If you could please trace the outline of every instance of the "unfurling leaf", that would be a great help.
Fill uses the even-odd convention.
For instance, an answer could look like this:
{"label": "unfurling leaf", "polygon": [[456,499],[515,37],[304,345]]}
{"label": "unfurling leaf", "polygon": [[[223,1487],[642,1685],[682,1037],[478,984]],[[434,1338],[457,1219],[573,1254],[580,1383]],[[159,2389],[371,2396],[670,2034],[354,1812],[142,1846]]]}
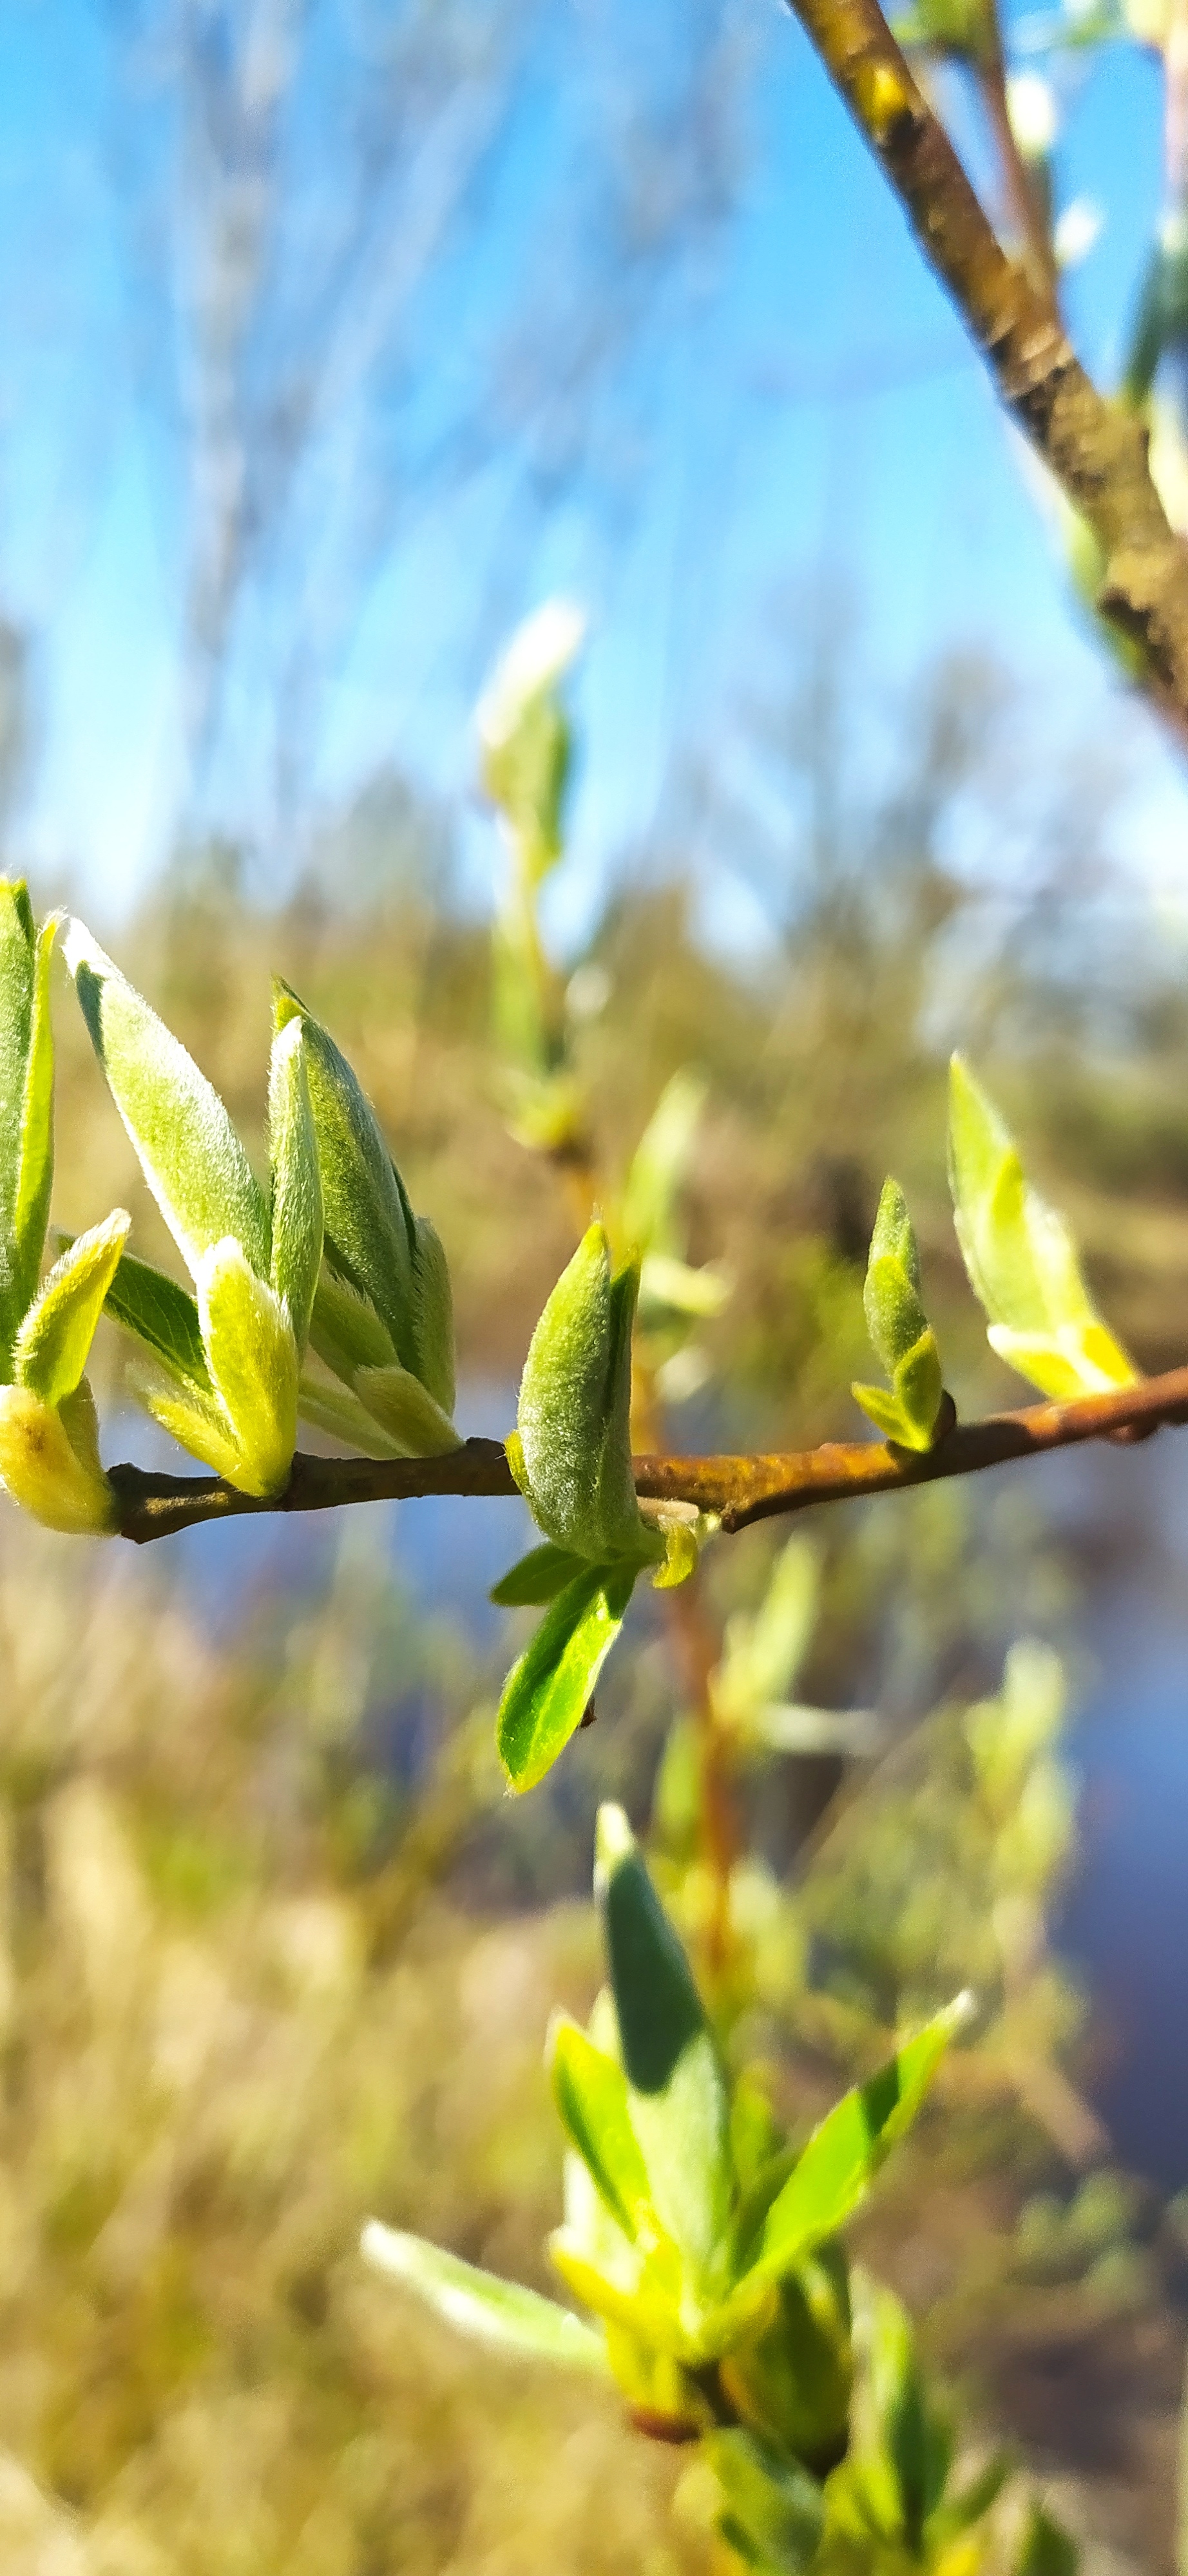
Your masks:
{"label": "unfurling leaf", "polygon": [[413,1275],[413,1339],[417,1376],[448,1421],[452,1417],[455,1401],[455,1341],[451,1282],[445,1252],[435,1228],[427,1217],[414,1218]]}
{"label": "unfurling leaf", "polygon": [[213,1390],[235,1442],[235,1466],[220,1469],[244,1492],[271,1498],[283,1490],[290,1472],[296,1437],[298,1366],[295,1338],[287,1313],[270,1286],[250,1267],[238,1242],[229,1237],[211,1247],[199,1264],[197,1283],[199,1316]]}
{"label": "unfurling leaf", "polygon": [[548,1541],[527,1552],[491,1589],[489,1597],[499,1607],[541,1606],[553,1600],[561,1590],[584,1571],[584,1560]]}
{"label": "unfurling leaf", "polygon": [[758,2251],[746,2277],[749,2285],[777,2278],[840,2229],[862,2200],[889,2150],[914,2121],[945,2048],[970,2016],[969,1998],[961,1996],[900,2047],[895,2056],[868,2082],[846,2094],[815,2130],[788,2179],[767,2212]]}
{"label": "unfurling leaf", "polygon": [[526,2288],[497,2277],[418,2238],[370,2220],[363,2230],[361,2249],[366,2259],[385,2275],[401,2282],[445,2321],[471,2339],[500,2351],[605,2376],[608,2365],[604,2338],[570,2312]]}
{"label": "unfurling leaf", "polygon": [[308,1337],[318,1358],[350,1391],[354,1406],[323,1395],[314,1376],[302,1390],[301,1407],[306,1416],[362,1448],[383,1455],[438,1455],[460,1444],[452,1419],[455,1389],[452,1296],[445,1254],[430,1220],[415,1217],[373,1111],[350,1066],[329,1035],[284,984],[277,983],[275,1008],[281,1032],[300,1020],[321,1191],[326,1259],[313,1298]]}
{"label": "unfurling leaf", "polygon": [[[669,1080],[638,1143],[623,1188],[620,1217],[621,1239],[646,1260],[650,1257],[684,1270],[685,1235],[677,1220],[677,1200],[687,1172],[706,1096],[704,1081],[686,1070],[678,1070]],[[717,1312],[716,1304],[699,1311]]]}
{"label": "unfurling leaf", "polygon": [[309,1091],[317,1143],[328,1263],[374,1310],[388,1334],[394,1354],[403,1366],[415,1372],[417,1358],[413,1328],[414,1222],[403,1187],[371,1107],[350,1065],[329,1035],[287,986],[278,981],[274,992],[278,1027],[299,1015],[304,1025]]}
{"label": "unfurling leaf", "polygon": [[580,1724],[590,1700],[601,1668],[622,1624],[639,1568],[618,1563],[610,1566],[587,1566],[553,1601],[526,1652],[513,1667],[504,1686],[497,1719],[497,1747],[511,1786],[520,1793],[534,1786],[544,1776]]}
{"label": "unfurling leaf", "polygon": [[63,947],[95,1049],[151,1191],[194,1279],[205,1254],[228,1237],[235,1238],[256,1277],[267,1280],[270,1266],[270,1231],[267,1205],[221,1100],[182,1046],[77,920],[69,921]]}
{"label": "unfurling leaf", "polygon": [[460,1436],[450,1419],[417,1376],[396,1364],[382,1368],[358,1368],[354,1374],[353,1388],[367,1413],[378,1423],[399,1454],[411,1456],[437,1456],[462,1446]]}
{"label": "unfurling leaf", "polygon": [[550,1296],[532,1336],[521,1383],[517,1424],[523,1488],[539,1526],[555,1543],[594,1564],[629,1558],[638,1566],[662,1558],[665,1544],[641,1520],[633,1479],[630,1441],[631,1337],[638,1274],[629,1266],[612,1279],[606,1230],[592,1224]]}
{"label": "unfurling leaf", "polygon": [[891,1392],[855,1383],[854,1398],[886,1438],[915,1451],[925,1451],[932,1445],[945,1394],[936,1340],[921,1302],[918,1250],[906,1202],[897,1182],[890,1178],[884,1182],[872,1238],[864,1291],[864,1308],[872,1346],[892,1381]]}
{"label": "unfurling leaf", "polygon": [[323,1216],[317,1149],[309,1091],[302,1020],[296,1016],[274,1032],[269,1081],[269,1132],[272,1187],[271,1232],[271,1286],[288,1313],[299,1358],[304,1354],[322,1258]]}
{"label": "unfurling leaf", "polygon": [[714,2519],[719,2535],[738,2562],[764,2576],[806,2576],[816,2562],[826,2518],[822,2489],[806,2468],[752,2432],[733,2427],[712,2431],[703,2442],[699,2460],[713,2480]]}
{"label": "unfurling leaf", "polygon": [[959,1056],[951,1066],[949,1147],[950,1179],[958,1237],[969,1279],[989,1319],[987,1336],[996,1353],[1056,1401],[1137,1383],[1138,1372],[1097,1311],[1084,1284],[1073,1240],[1062,1219],[1026,1181],[1015,1144],[999,1115]]}
{"label": "unfurling leaf", "polygon": [[102,1224],[75,1239],[59,1259],[21,1325],[13,1352],[17,1385],[28,1388],[46,1404],[55,1407],[74,1392],[83,1376],[98,1320],[122,1254],[131,1221],[126,1212],[118,1210]]}
{"label": "unfurling leaf", "polygon": [[59,916],[52,916],[37,935],[25,884],[0,880],[0,1383],[10,1378],[14,1337],[37,1289],[45,1240],[53,1172],[53,1045],[49,1006],[49,969]]}
{"label": "unfurling leaf", "polygon": [[481,697],[477,713],[484,786],[493,803],[501,810],[519,851],[522,868],[531,883],[538,882],[558,858],[562,844],[562,815],[571,754],[569,725],[558,697],[558,686],[582,644],[585,617],[569,603],[553,599],[522,623],[504,652]]}
{"label": "unfurling leaf", "polygon": [[661,1905],[622,1809],[608,1804],[599,1809],[595,1884],[602,1912],[633,2129],[643,2153],[652,2202],[661,2223],[686,2260],[699,2291],[708,2294],[726,2287],[722,2269],[734,2198],[727,2085],[719,2054],[682,1946]]}
{"label": "unfurling leaf", "polygon": [[630,2240],[635,2239],[642,2223],[655,2232],[647,2167],[632,2124],[628,2084],[622,2067],[597,2046],[569,2016],[559,2015],[552,2026],[548,2051],[553,2094],[561,2120],[573,2147],[581,2157],[607,2210]]}
{"label": "unfurling leaf", "polygon": [[29,1388],[17,1385],[0,1386],[0,1480],[12,1498],[52,1530],[68,1534],[101,1535],[115,1530],[118,1518],[116,1498],[100,1462],[94,1402],[85,1377],[58,1407],[48,1405]]}
{"label": "unfurling leaf", "polygon": [[107,1293],[105,1311],[153,1356],[172,1377],[210,1397],[212,1392],[196,1300],[171,1277],[128,1253],[122,1254]]}

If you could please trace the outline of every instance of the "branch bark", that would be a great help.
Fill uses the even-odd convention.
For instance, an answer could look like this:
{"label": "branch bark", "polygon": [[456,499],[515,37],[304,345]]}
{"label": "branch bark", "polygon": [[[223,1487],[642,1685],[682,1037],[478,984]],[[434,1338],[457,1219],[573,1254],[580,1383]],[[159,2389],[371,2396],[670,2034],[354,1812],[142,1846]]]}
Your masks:
{"label": "branch bark", "polygon": [[[688,1502],[720,1517],[724,1531],[735,1532],[763,1518],[795,1512],[810,1505],[899,1490],[1098,1439],[1130,1444],[1166,1425],[1188,1423],[1188,1367],[1117,1390],[1060,1404],[1047,1402],[954,1425],[928,1453],[912,1453],[881,1442],[826,1443],[808,1451],[751,1455],[637,1456],[633,1464],[640,1498]],[[432,1495],[511,1496],[517,1491],[502,1443],[477,1437],[441,1457],[396,1461],[321,1458],[298,1452],[286,1493],[270,1502],[248,1497],[216,1478],[184,1478],[153,1474],[126,1463],[108,1471],[120,1505],[119,1534],[141,1545],[203,1522],[264,1513],[314,1511],[364,1502]]]}
{"label": "branch bark", "polygon": [[926,258],[954,301],[1007,410],[1096,535],[1106,565],[1097,607],[1139,644],[1149,669],[1151,694],[1182,731],[1188,725],[1188,550],[1170,527],[1148,468],[1146,433],[1135,414],[1103,397],[1079,363],[1049,298],[1003,250],[942,124],[926,99],[875,0],[789,0],[900,201]]}

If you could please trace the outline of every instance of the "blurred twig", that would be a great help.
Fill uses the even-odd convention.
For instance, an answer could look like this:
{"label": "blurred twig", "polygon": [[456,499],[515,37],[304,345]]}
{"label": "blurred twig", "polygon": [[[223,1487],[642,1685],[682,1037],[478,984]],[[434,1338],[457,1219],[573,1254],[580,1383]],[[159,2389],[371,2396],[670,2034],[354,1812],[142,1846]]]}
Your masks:
{"label": "blurred twig", "polygon": [[1102,397],[1079,363],[1048,294],[1003,250],[938,116],[932,110],[874,0],[792,0],[796,13],[908,214],[924,254],[950,293],[996,384],[1000,399],[1098,539],[1106,564],[1097,606],[1137,642],[1149,671],[1149,692],[1182,733],[1188,726],[1188,552],[1170,526],[1149,471],[1146,434],[1136,417]]}

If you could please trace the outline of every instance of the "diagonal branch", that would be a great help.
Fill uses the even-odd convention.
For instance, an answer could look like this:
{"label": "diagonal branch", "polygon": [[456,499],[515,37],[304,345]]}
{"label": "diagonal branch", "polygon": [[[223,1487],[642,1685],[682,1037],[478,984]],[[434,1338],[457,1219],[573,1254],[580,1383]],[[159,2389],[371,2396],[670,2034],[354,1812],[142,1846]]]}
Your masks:
{"label": "diagonal branch", "polygon": [[[828,1443],[804,1452],[734,1456],[638,1456],[634,1462],[637,1491],[645,1499],[685,1502],[720,1516],[723,1529],[732,1533],[756,1521],[821,1503],[898,1490],[1101,1438],[1129,1443],[1146,1437],[1163,1425],[1188,1423],[1188,1367],[1120,1389],[1059,1404],[1047,1402],[953,1426],[930,1452],[919,1454],[877,1442]],[[251,1514],[321,1510],[357,1503],[431,1495],[512,1496],[517,1491],[502,1443],[476,1437],[443,1456],[394,1462],[360,1458],[330,1459],[297,1453],[286,1493],[271,1502],[248,1497],[218,1479],[159,1476],[125,1463],[108,1471],[121,1506],[120,1535],[141,1545],[196,1524]]]}
{"label": "diagonal branch", "polygon": [[1098,539],[1106,569],[1096,605],[1140,646],[1150,673],[1150,693],[1182,731],[1188,727],[1188,550],[1171,529],[1148,469],[1146,432],[1133,412],[1104,398],[1081,367],[1047,295],[1002,248],[940,120],[930,107],[875,0],[791,0],[797,15],[904,207],[925,257],[952,297],[1006,408]]}

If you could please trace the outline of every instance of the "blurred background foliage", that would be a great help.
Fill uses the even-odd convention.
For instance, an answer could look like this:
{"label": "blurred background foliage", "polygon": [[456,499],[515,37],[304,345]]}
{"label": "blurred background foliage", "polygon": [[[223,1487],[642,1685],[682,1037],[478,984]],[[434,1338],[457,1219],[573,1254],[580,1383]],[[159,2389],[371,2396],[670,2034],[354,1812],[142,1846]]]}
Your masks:
{"label": "blurred background foliage", "polygon": [[[692,1076],[703,1098],[668,1252],[730,1287],[679,1350],[654,1330],[647,1358],[679,1446],[781,1446],[856,1432],[848,1382],[869,1366],[860,1292],[872,1219],[889,1168],[908,1191],[948,1380],[965,1410],[1020,1400],[965,1291],[943,1177],[944,1056],[960,1040],[1075,1227],[1108,1316],[1144,1367],[1181,1362],[1188,1251],[1188,929],[1132,816],[1153,776],[1161,848],[1182,836],[1182,788],[1064,619],[952,318],[878,247],[892,226],[773,8],[485,5],[56,4],[0,28],[18,75],[43,44],[51,77],[3,83],[0,279],[10,386],[0,438],[0,798],[8,866],[32,862],[39,908],[78,881],[120,956],[259,1142],[271,969],[300,990],[351,1056],[450,1255],[467,1426],[506,1428],[527,1336],[575,1235],[574,1170],[510,1132],[507,1068],[493,1039],[492,830],[476,808],[468,712],[489,646],[561,569],[603,613],[592,718],[576,762],[577,844],[542,901],[564,1059],[603,1187],[617,1194],[665,1085]],[[587,1890],[595,1804],[623,1797],[714,1991],[723,2029],[797,2131],[882,2054],[893,2024],[972,1982],[980,2020],[857,2234],[977,2428],[1014,2439],[1101,2571],[1167,2576],[1188,2245],[1185,2208],[1119,2159],[1101,2115],[1109,2020],[1062,1952],[1087,1827],[1069,1735],[1091,1674],[1085,1602],[1126,1532],[1062,1525],[1011,1475],[755,1532],[711,1553],[694,1632],[670,1629],[650,1596],[564,1764],[530,1801],[503,1798],[490,1722],[515,1623],[481,1611],[481,1504],[435,1522],[431,1578],[413,1505],[231,1551],[210,1531],[148,1556],[59,1543],[0,1519],[0,2555],[13,2576],[587,2576],[708,2571],[705,2537],[669,2512],[682,2464],[587,2394],[479,2360],[362,2270],[357,2228],[368,2211],[541,2288],[561,2166],[540,2056],[551,2006],[587,2013],[599,1971]],[[1111,92],[1087,95],[1111,210],[1102,270],[1067,288],[1081,340],[1115,341],[1155,209],[1133,173],[1154,132],[1149,57],[1110,28]],[[75,1016],[61,1012],[57,1221],[123,1202],[150,1258],[166,1248]],[[724,1906],[706,1871],[697,1748],[705,1705],[715,1708],[741,1830]],[[133,1445],[114,1335],[103,1357],[110,1450]],[[1090,72],[1070,46],[1058,84],[1071,127]]]}
{"label": "blurred background foliage", "polygon": [[[660,1881],[695,1947],[713,1914],[697,1834],[696,1713],[657,1600],[553,1781],[522,1803],[503,1798],[489,1732],[510,1629],[477,1604],[465,1518],[449,1525],[432,1585],[382,1507],[237,1567],[196,1532],[173,1557],[61,1548],[5,1516],[0,1571],[5,1697],[0,2418],[11,2459],[7,2564],[87,2570],[699,2568],[706,2543],[668,2513],[680,2464],[530,2371],[493,2374],[359,2269],[356,2227],[369,2210],[543,2287],[542,2238],[556,2212],[560,2165],[540,2059],[551,2004],[588,2011],[598,1971],[586,1891],[594,1804],[610,1791],[647,1822]],[[1119,2169],[1095,2110],[1093,2003],[1061,1960],[1055,1919],[1077,1848],[1077,1784],[1062,1743],[1078,1676],[1079,1561],[1026,1490],[988,1480],[829,1514],[809,1533],[758,1530],[711,1553],[704,1608],[744,1829],[717,2001],[737,2064],[758,2064],[793,2125],[808,2126],[847,2076],[876,2064],[896,2023],[973,1983],[981,2018],[857,2236],[921,2316],[926,2349],[986,2425],[1015,2437],[1101,2565],[1166,2566],[1180,2307],[1188,2281],[1177,2207]],[[1108,1309],[1148,1364],[1177,1355],[1188,1034],[1169,965],[1138,946],[1095,984],[1091,906],[1056,874],[1008,929],[944,858],[952,807],[976,775],[987,675],[964,663],[937,671],[887,792],[780,885],[781,918],[758,961],[730,965],[697,938],[677,857],[651,854],[565,969],[567,1039],[611,1174],[626,1172],[646,1105],[684,1067],[705,1085],[679,1203],[687,1258],[720,1266],[732,1295],[695,1329],[704,1362],[668,1412],[678,1442],[773,1445],[851,1431],[867,1232],[890,1159],[911,1193],[947,1374],[965,1407],[1015,1397],[971,1316],[944,1207],[942,1041],[960,958],[960,1012],[1044,1179],[1074,1212]],[[462,1384],[503,1420],[534,1313],[572,1243],[573,1213],[548,1157],[513,1140],[491,1036],[490,932],[451,897],[449,825],[389,776],[341,818],[282,907],[252,904],[234,849],[188,852],[128,923],[120,952],[209,1070],[247,1134],[259,1133],[268,968],[278,965],[345,1042],[446,1241],[458,1286]],[[63,1013],[58,1210],[129,1195],[144,1243],[153,1236],[125,1142]],[[121,1398],[112,1336],[107,1404]]]}

